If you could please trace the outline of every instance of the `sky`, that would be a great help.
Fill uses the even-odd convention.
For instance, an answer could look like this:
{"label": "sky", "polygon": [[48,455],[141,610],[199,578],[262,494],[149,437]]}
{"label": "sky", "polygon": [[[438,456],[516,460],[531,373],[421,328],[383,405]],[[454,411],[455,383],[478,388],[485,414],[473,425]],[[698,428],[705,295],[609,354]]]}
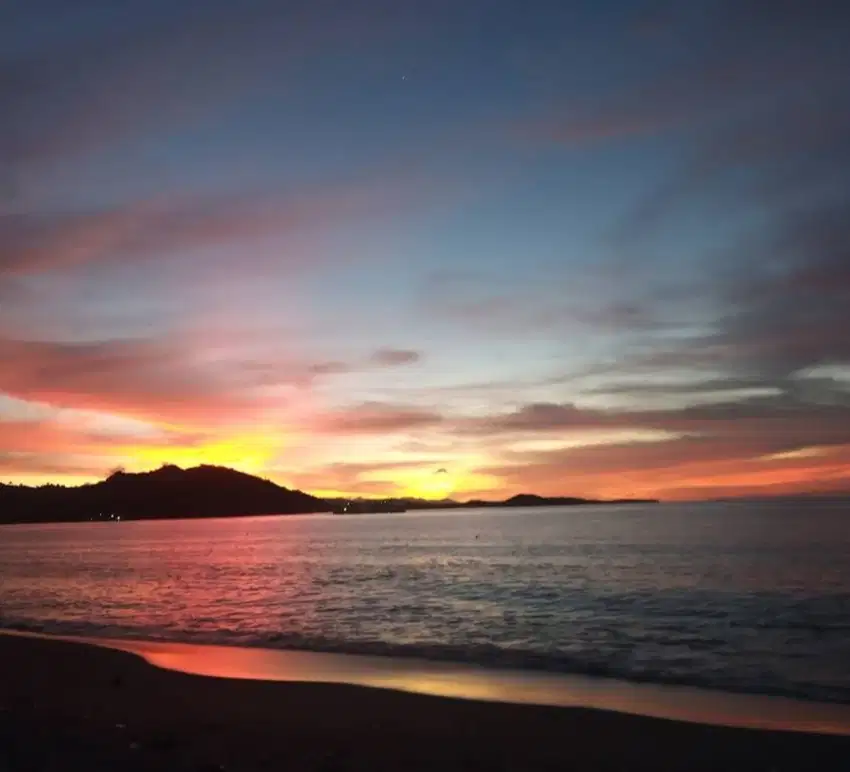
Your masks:
{"label": "sky", "polygon": [[0,481],[30,484],[95,482],[114,470],[141,471],[167,464],[224,464],[320,495],[499,497],[520,493],[677,499],[850,490],[850,6],[843,0],[240,0],[16,0],[0,5]]}

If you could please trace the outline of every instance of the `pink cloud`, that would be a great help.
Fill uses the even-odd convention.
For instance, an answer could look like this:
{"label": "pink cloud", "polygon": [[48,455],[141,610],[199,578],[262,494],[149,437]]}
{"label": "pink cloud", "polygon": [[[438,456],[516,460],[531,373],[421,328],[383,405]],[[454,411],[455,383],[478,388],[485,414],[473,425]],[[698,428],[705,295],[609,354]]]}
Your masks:
{"label": "pink cloud", "polygon": [[57,343],[0,338],[0,391],[18,399],[65,408],[87,409],[113,413],[158,423],[202,426],[221,422],[253,419],[274,406],[274,402],[251,394],[248,388],[236,389],[229,375],[191,362],[191,353],[173,344],[150,340],[120,340],[95,343]]}
{"label": "pink cloud", "polygon": [[353,182],[314,189],[304,189],[284,195],[227,196],[202,198],[172,196],[150,201],[140,201],[121,208],[74,214],[0,214],[0,276],[12,276],[66,269],[88,264],[165,258],[197,249],[257,241],[270,236],[288,235],[365,216],[382,215],[403,205],[402,181],[383,180],[384,187]]}

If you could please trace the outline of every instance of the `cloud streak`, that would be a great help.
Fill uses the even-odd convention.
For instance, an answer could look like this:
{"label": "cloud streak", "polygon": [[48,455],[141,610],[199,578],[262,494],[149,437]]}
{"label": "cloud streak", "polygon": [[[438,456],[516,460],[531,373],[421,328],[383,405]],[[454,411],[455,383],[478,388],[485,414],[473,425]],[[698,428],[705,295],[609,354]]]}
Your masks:
{"label": "cloud streak", "polygon": [[[252,243],[273,236],[288,236],[318,227],[339,224],[359,217],[387,213],[390,207],[398,207],[400,189],[395,192],[351,184],[301,190],[285,195],[247,195],[192,197],[164,197],[159,201],[141,201],[125,207],[85,213],[0,213],[0,277],[38,273],[90,264],[154,260],[162,261],[197,250],[239,246],[240,252],[249,251],[245,259],[258,261],[249,255]],[[280,262],[288,260],[285,252],[274,259]]]}
{"label": "cloud streak", "polygon": [[271,401],[250,394],[251,382],[234,384],[232,374],[191,361],[191,353],[174,344],[153,340],[117,340],[92,343],[62,343],[0,338],[0,391],[17,399],[50,405],[55,407],[97,410],[156,423],[183,425],[206,425],[226,417],[233,421],[248,420],[275,406]]}
{"label": "cloud streak", "polygon": [[[1,469],[74,473],[119,457],[141,464],[174,457],[231,459],[253,469],[271,469],[312,489],[332,485],[375,494],[401,490],[422,461],[500,481],[506,495],[524,490],[591,495],[665,495],[838,486],[848,462],[850,391],[840,369],[850,364],[850,187],[845,170],[850,164],[850,63],[846,48],[847,4],[837,1],[671,3],[648,19],[631,8],[529,12],[510,2],[494,14],[455,3],[402,4],[373,0],[364,4],[139,0],[122,6],[34,0],[44,25],[22,6],[5,12],[0,45],[0,170],[11,183],[0,205],[0,392],[26,404],[0,404]],[[450,165],[433,207],[420,211],[425,176]],[[563,71],[531,84],[535,61]]]}

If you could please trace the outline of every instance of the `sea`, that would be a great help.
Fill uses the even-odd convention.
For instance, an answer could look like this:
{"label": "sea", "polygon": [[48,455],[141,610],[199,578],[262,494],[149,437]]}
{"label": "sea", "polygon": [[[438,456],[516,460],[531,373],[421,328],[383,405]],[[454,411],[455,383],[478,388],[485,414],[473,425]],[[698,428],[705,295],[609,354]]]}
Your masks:
{"label": "sea", "polygon": [[429,511],[351,516],[321,515],[0,526],[0,627],[54,634],[409,657],[502,668],[613,677],[633,681],[683,685],[850,704],[850,500],[811,500]]}

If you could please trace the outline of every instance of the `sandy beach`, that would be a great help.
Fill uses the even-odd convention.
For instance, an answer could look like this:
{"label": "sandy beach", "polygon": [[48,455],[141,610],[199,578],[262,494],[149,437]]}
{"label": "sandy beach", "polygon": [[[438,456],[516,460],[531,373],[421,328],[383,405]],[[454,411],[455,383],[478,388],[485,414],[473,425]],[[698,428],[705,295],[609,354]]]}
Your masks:
{"label": "sandy beach", "polygon": [[850,757],[850,738],[793,732],[772,732],[701,725],[577,708],[560,708],[448,699],[381,689],[318,683],[286,683],[198,676],[156,668],[133,654],[73,642],[0,635],[0,770],[274,770],[529,770],[722,769],[777,770],[829,768]]}

